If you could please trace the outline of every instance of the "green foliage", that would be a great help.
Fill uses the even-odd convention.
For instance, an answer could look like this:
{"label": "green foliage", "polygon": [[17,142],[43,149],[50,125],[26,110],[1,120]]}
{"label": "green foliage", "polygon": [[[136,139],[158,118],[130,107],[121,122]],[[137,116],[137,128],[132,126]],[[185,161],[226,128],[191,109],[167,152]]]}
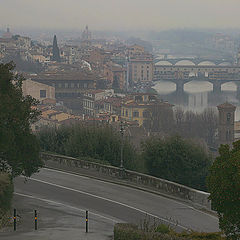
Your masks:
{"label": "green foliage", "polygon": [[189,231],[191,232],[174,233],[176,236],[181,237],[186,239],[197,240],[220,240],[225,239],[220,235],[223,235],[219,232],[213,232],[209,233],[201,232]]}
{"label": "green foliage", "polygon": [[0,173],[0,228],[6,225],[8,221],[8,215],[10,210],[13,194],[13,184],[11,179],[9,175],[5,173],[1,172]]}
{"label": "green foliage", "polygon": [[[38,133],[38,137],[42,150],[46,151],[53,152],[78,158],[87,158],[100,160],[104,163],[109,163],[114,166],[120,166],[120,160],[121,138],[119,133],[113,130],[110,126],[106,125],[92,126],[79,124],[74,126],[64,127],[64,126],[57,129],[49,128],[44,129]],[[123,146],[123,153],[124,165],[126,168],[133,169],[135,168],[136,153],[134,149],[127,139],[124,139]]]}
{"label": "green foliage", "polygon": [[7,64],[0,64],[0,137],[0,170],[5,171],[10,171],[13,177],[17,176],[21,174],[28,176],[37,171],[42,164],[39,157],[39,146],[36,137],[31,133],[30,124],[36,120],[39,114],[40,113],[31,107],[37,104],[36,100],[29,96],[24,97],[22,93],[22,83],[23,79],[21,76],[13,74],[14,66],[12,62]]}
{"label": "green foliage", "polygon": [[13,195],[13,184],[11,180],[9,175],[5,173],[1,172],[0,173],[0,212],[4,213],[8,210],[9,210],[11,206],[11,202]]}
{"label": "green foliage", "polygon": [[169,226],[162,224],[161,224],[155,228],[149,226],[148,229],[152,229],[155,231],[147,231],[140,229],[139,230],[137,225],[122,223],[114,225],[114,240],[221,240],[225,239],[221,236],[221,233],[204,233],[194,232],[194,231],[178,233],[169,228]]}
{"label": "green foliage", "polygon": [[211,163],[211,159],[207,153],[199,146],[178,136],[177,136],[166,139],[152,138],[148,140],[142,144],[143,150],[143,157],[149,174],[158,177],[162,178],[195,188],[205,190],[205,179],[207,175],[208,169]]}
{"label": "green foliage", "polygon": [[138,229],[137,225],[129,224],[128,224],[119,223],[114,226],[114,240],[138,240],[142,239],[141,236],[142,235],[140,231]]}
{"label": "green foliage", "polygon": [[209,175],[207,179],[207,183],[208,189],[210,193],[210,198],[212,202],[213,209],[217,211],[219,219],[219,223],[220,229],[222,229],[228,238],[235,239],[240,239],[240,141],[234,142],[232,151],[228,145],[221,145],[219,149],[219,155],[214,162],[210,170]]}
{"label": "green foliage", "polygon": [[170,227],[164,224],[160,224],[156,227],[155,231],[161,233],[165,234],[169,234],[171,230]]}

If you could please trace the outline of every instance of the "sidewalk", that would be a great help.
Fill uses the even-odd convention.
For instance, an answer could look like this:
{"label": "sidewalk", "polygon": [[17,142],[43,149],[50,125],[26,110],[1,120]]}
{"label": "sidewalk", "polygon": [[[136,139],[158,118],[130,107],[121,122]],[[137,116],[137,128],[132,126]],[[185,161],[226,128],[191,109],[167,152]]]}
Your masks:
{"label": "sidewalk", "polygon": [[[17,231],[13,232],[13,226],[0,230],[0,239],[3,240],[69,240],[108,240],[113,239],[113,224],[107,222],[103,219],[91,219],[91,213],[89,213],[89,232],[85,234],[85,213],[80,211],[75,210],[59,205],[44,202],[20,196],[15,195],[13,201],[13,208],[16,208],[19,216],[20,222],[17,223]],[[34,231],[34,211],[36,208],[38,212],[38,230]]]}

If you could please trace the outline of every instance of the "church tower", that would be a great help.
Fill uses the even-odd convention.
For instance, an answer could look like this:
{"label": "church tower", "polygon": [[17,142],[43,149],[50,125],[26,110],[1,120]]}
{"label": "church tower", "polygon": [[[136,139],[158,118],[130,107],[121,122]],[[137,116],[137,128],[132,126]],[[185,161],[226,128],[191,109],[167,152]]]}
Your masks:
{"label": "church tower", "polygon": [[86,47],[91,46],[91,36],[92,38],[91,33],[89,30],[88,26],[87,25],[86,27],[82,34],[82,46]]}
{"label": "church tower", "polygon": [[219,117],[218,136],[218,141],[219,145],[222,144],[228,144],[231,146],[234,141],[234,123],[235,113],[236,107],[233,105],[227,102],[218,106],[217,106],[219,113]]}

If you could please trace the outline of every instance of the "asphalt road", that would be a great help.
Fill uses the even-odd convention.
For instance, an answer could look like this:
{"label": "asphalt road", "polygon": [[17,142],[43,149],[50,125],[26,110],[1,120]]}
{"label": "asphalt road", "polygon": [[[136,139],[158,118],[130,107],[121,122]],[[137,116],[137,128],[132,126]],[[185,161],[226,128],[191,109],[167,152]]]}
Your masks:
{"label": "asphalt road", "polygon": [[[128,222],[140,224],[146,218],[152,219],[176,226],[178,230],[193,229],[191,230],[211,232],[218,231],[218,219],[214,216],[196,209],[184,203],[178,202],[175,200],[143,191],[82,176],[62,172],[49,169],[43,169],[25,182],[23,177],[20,177],[15,180],[15,205],[21,204],[20,208],[24,215],[24,209],[37,208],[40,212],[39,228],[43,235],[48,232],[49,237],[40,239],[66,239],[65,234],[72,237],[67,239],[96,239],[96,235],[100,239],[108,239],[113,231],[113,227],[116,222]],[[83,234],[85,229],[85,210],[89,211],[89,233],[87,236]],[[26,240],[26,226],[23,231]],[[79,238],[80,231],[83,238]],[[53,233],[51,238],[49,232]],[[7,233],[4,235],[7,240]]]}

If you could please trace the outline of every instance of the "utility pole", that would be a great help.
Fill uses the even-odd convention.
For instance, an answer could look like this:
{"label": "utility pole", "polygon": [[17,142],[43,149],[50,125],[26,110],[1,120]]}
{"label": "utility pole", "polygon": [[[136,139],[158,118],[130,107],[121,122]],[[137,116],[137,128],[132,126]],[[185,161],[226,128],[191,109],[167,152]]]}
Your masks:
{"label": "utility pole", "polygon": [[121,120],[120,126],[121,140],[121,155],[120,168],[123,169],[124,168],[123,165],[123,138],[124,132],[123,123]]}

